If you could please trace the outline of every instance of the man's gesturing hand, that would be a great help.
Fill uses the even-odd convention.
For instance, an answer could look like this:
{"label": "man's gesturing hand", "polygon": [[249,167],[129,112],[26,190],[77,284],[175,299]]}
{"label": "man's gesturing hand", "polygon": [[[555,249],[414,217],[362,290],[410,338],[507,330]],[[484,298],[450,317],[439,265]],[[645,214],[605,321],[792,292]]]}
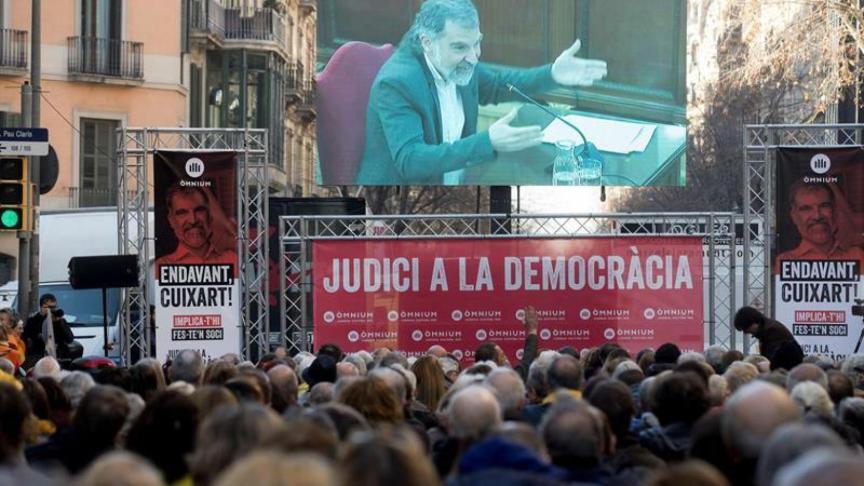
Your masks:
{"label": "man's gesturing hand", "polygon": [[535,125],[522,127],[513,127],[509,125],[515,118],[517,113],[517,109],[513,109],[510,113],[498,120],[489,127],[488,133],[494,150],[498,152],[513,152],[539,145],[542,141],[543,135],[540,127]]}
{"label": "man's gesturing hand", "polygon": [[605,61],[579,58],[575,57],[581,46],[581,41],[577,39],[573,45],[567,49],[557,58],[552,67],[552,77],[557,83],[568,86],[591,86],[594,82],[599,80],[606,76],[607,72],[607,66]]}

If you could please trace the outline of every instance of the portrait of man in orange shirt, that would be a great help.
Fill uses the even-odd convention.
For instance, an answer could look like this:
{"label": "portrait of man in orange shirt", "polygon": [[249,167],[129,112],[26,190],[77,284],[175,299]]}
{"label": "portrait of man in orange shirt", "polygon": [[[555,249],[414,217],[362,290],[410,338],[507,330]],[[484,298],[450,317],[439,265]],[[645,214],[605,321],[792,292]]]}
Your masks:
{"label": "portrait of man in orange shirt", "polygon": [[[779,254],[776,259],[774,267],[775,273],[779,272],[781,262],[788,260],[855,260],[864,266],[864,251],[861,247],[839,237],[840,225],[851,223],[847,221],[840,221],[837,212],[837,194],[828,183],[807,183],[801,180],[791,186],[789,193],[790,217],[796,228],[801,239],[800,243],[797,247]],[[863,266],[858,268],[864,270]]]}
{"label": "portrait of man in orange shirt", "polygon": [[228,264],[233,264],[235,277],[237,273],[238,258],[235,249],[220,247],[213,242],[213,212],[211,208],[211,199],[216,199],[204,189],[199,187],[186,187],[178,185],[174,185],[168,189],[166,197],[168,223],[178,241],[177,248],[171,253],[163,256],[156,260],[157,270],[163,264],[203,264],[207,263]]}

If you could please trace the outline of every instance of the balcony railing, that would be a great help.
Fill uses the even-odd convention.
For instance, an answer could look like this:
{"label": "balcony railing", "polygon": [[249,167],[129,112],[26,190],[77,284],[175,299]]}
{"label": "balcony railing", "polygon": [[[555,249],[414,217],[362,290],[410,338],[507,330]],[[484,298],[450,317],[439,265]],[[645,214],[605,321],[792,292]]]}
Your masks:
{"label": "balcony railing", "polygon": [[143,79],[142,55],[143,43],[96,37],[76,37],[67,38],[68,56],[68,73],[73,74],[97,75],[139,80]]}
{"label": "balcony railing", "polygon": [[5,29],[0,29],[0,68],[26,69],[28,64],[28,31]]}
{"label": "balcony railing", "polygon": [[225,39],[231,39],[265,41],[269,41],[283,44],[285,37],[285,21],[282,15],[268,8],[254,9],[251,15],[242,15],[248,12],[241,9],[232,8],[224,10],[225,20]]}
{"label": "balcony railing", "polygon": [[315,82],[310,80],[304,82],[301,99],[297,108],[301,114],[302,117],[308,121],[313,120],[316,116],[317,91]]}
{"label": "balcony railing", "polygon": [[189,6],[190,24],[191,31],[203,32],[213,34],[223,39],[225,32],[225,8],[216,0],[190,0]]}
{"label": "balcony railing", "polygon": [[304,81],[304,67],[302,62],[293,62],[288,65],[285,80],[286,96],[293,98],[298,98],[303,95]]}

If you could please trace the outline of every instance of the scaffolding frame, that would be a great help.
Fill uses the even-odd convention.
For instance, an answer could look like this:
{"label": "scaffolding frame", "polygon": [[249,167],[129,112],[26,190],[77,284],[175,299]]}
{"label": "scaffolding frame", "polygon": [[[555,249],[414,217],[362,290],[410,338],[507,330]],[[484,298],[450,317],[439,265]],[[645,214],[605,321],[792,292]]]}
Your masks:
{"label": "scaffolding frame", "polygon": [[504,215],[482,214],[441,215],[337,216],[282,216],[279,220],[280,262],[279,295],[281,340],[289,353],[311,350],[312,325],[309,306],[313,283],[311,263],[312,243],[319,240],[347,240],[370,241],[396,239],[439,239],[443,241],[473,238],[561,238],[675,236],[689,235],[703,237],[703,248],[708,254],[703,256],[704,283],[708,290],[702,319],[708,345],[719,344],[731,349],[738,347],[738,337],[731,323],[736,309],[736,266],[735,231],[736,215],[732,213],[600,213],[578,215],[536,215],[524,214]]}
{"label": "scaffolding frame", "polygon": [[[776,214],[774,199],[776,188],[775,170],[777,149],[785,147],[823,149],[862,146],[864,124],[768,124],[764,125],[745,125],[743,132],[744,159],[743,168],[743,205],[745,233],[743,262],[744,268],[744,304],[763,309],[766,315],[774,316],[771,255],[776,243]],[[751,345],[749,336],[744,335],[745,350],[749,350]]]}
{"label": "scaffolding frame", "polygon": [[151,322],[151,248],[154,238],[150,225],[150,202],[152,186],[151,161],[153,152],[159,150],[197,151],[202,152],[222,150],[235,151],[237,155],[237,188],[240,277],[240,322],[243,338],[239,353],[245,360],[267,348],[265,330],[268,320],[267,296],[269,283],[267,277],[268,241],[267,237],[269,172],[268,157],[268,134],[266,129],[166,128],[141,128],[121,127],[116,132],[118,184],[118,254],[134,254],[138,256],[139,286],[122,290],[120,326],[121,361],[128,365],[133,359],[150,356],[155,329]]}

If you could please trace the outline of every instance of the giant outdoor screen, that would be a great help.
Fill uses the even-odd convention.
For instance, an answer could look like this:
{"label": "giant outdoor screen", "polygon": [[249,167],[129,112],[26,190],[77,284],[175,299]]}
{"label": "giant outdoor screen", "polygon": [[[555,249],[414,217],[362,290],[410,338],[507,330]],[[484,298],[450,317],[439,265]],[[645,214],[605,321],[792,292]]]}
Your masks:
{"label": "giant outdoor screen", "polygon": [[317,141],[319,152],[319,183],[326,185],[600,185],[616,186],[683,185],[686,159],[685,73],[686,1],[677,0],[473,0],[445,0],[331,0],[318,3]]}

